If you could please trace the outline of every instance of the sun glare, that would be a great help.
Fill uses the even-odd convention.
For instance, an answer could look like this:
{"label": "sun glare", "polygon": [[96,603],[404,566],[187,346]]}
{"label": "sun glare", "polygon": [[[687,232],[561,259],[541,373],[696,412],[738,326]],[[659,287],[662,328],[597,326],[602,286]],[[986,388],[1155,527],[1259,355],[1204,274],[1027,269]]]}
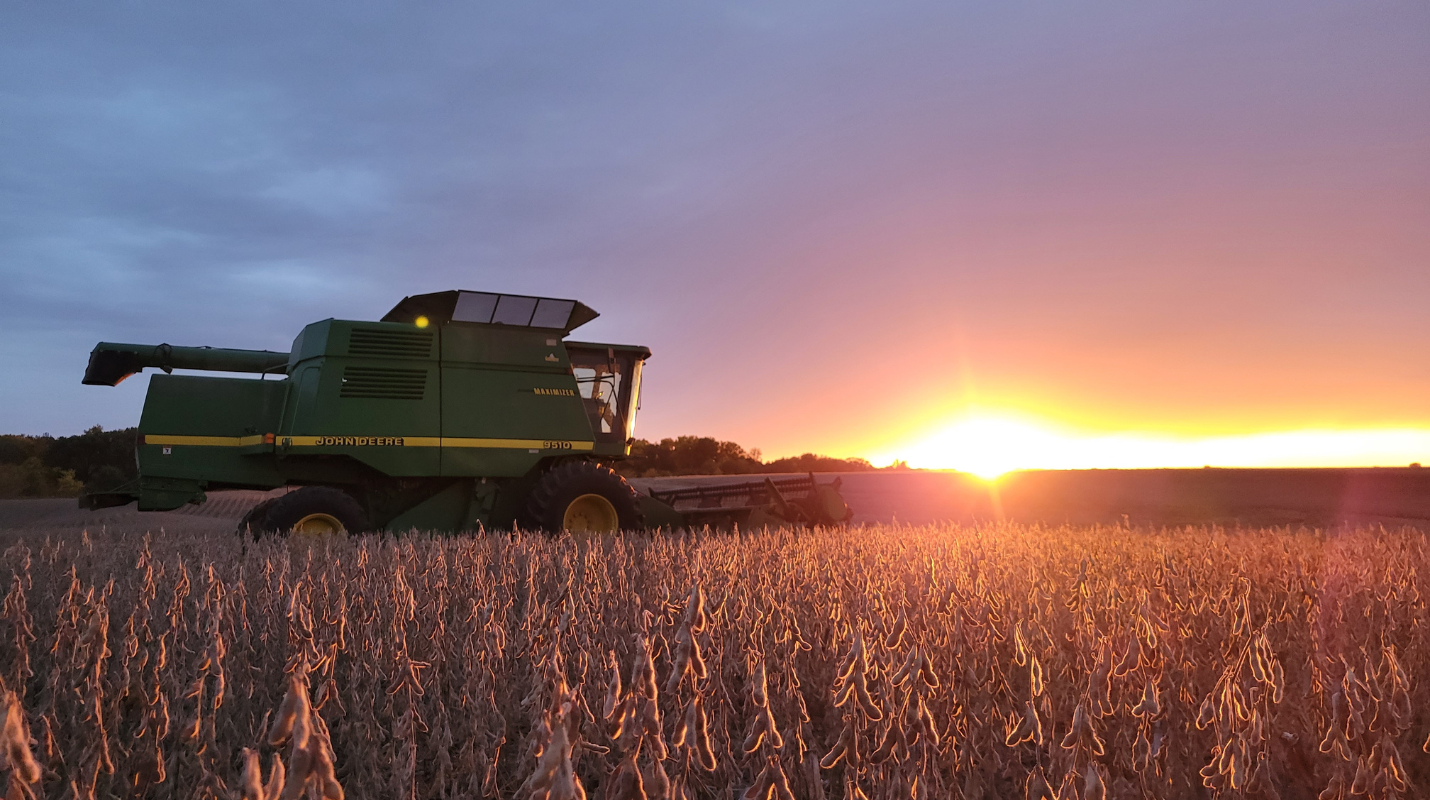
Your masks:
{"label": "sun glare", "polygon": [[1223,467],[1319,467],[1404,466],[1414,462],[1430,461],[1430,429],[1313,430],[1196,438],[1137,433],[1117,434],[1093,434],[1065,429],[1040,421],[994,416],[972,416],[954,423],[928,437],[870,459],[878,464],[901,460],[916,468],[951,469],[971,473],[990,480],[1011,471],[1023,469],[1121,469]]}
{"label": "sun glare", "polygon": [[980,418],[966,420],[948,428],[921,444],[906,459],[912,467],[941,462],[956,464],[956,468],[990,480],[1007,472],[1027,466],[1030,453],[1048,454],[1060,445],[1055,435],[1032,426],[1008,420]]}

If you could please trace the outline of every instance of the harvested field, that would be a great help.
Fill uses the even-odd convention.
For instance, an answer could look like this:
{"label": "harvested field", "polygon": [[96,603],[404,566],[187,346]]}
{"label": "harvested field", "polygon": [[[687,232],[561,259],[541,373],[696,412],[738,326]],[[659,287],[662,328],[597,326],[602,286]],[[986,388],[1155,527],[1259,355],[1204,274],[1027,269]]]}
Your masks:
{"label": "harvested field", "polygon": [[[966,473],[927,471],[887,471],[819,475],[822,483],[838,478],[856,523],[901,522],[919,524],[954,521],[966,524],[996,520],[1062,525],[1118,524],[1128,521],[1146,526],[1219,524],[1230,527],[1377,525],[1392,527],[1410,525],[1430,529],[1430,469],[1379,468],[1371,469],[1178,469],[1037,471],[1010,473],[991,483]],[[696,476],[634,480],[637,485],[658,485],[664,488],[748,480],[750,476]]]}
{"label": "harvested field", "polygon": [[[152,534],[7,531],[2,560],[12,579],[0,612],[0,673],[20,714],[6,728],[13,764],[25,729],[34,738],[35,790],[44,797],[278,797],[298,797],[304,781],[334,797],[492,797],[1004,797],[1125,798],[1424,796],[1430,783],[1429,615],[1420,581],[1430,573],[1430,542],[1417,530],[1356,529],[1335,533],[1005,525],[953,525],[676,537],[366,537],[308,545],[280,540],[249,544],[225,531]],[[286,766],[271,795],[261,785],[276,762]]]}
{"label": "harvested field", "polygon": [[271,492],[249,491],[224,491],[210,493],[210,499],[201,505],[184,507],[170,512],[137,512],[133,505],[92,511],[79,508],[74,498],[10,499],[0,500],[0,540],[22,534],[31,536],[52,533],[90,531],[96,534],[103,532],[117,534],[155,532],[178,534],[234,532],[238,522],[248,510],[266,497],[286,490]]}
{"label": "harvested field", "polygon": [[[1030,524],[1077,525],[1133,523],[1145,526],[1221,525],[1259,528],[1288,525],[1329,528],[1341,526],[1414,526],[1430,531],[1430,469],[1244,469],[1236,470],[1106,470],[1012,473],[991,484],[968,474],[944,472],[879,472],[819,474],[820,483],[839,479],[855,524],[958,522],[971,525],[1000,519]],[[71,498],[0,500],[0,542],[9,531],[104,531],[138,533],[163,530],[170,533],[231,531],[249,508],[275,492],[213,491],[208,502],[170,512],[136,512],[132,506],[92,512],[79,509]],[[765,476],[732,475],[632,479],[641,491],[756,480]]]}

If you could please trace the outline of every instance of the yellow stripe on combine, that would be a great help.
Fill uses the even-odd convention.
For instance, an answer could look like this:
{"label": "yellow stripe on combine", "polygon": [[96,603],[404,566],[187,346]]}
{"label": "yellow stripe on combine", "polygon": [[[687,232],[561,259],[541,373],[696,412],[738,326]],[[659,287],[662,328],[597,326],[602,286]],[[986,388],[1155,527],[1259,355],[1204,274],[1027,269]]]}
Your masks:
{"label": "yellow stripe on combine", "polygon": [[[276,442],[283,447],[331,447],[354,446],[433,447],[546,450],[590,451],[595,447],[592,441],[434,437],[368,436],[276,436]],[[151,445],[184,446],[241,447],[265,443],[263,435],[236,437],[164,435],[145,434],[143,443]]]}
{"label": "yellow stripe on combine", "polygon": [[143,440],[146,445],[184,445],[238,447],[260,444],[264,442],[264,436],[258,435],[239,437],[164,435],[145,434]]}
{"label": "yellow stripe on combine", "polygon": [[442,439],[435,437],[368,436],[277,436],[276,440],[279,445],[286,447],[329,447],[352,446],[364,447],[375,446],[410,447],[440,447]]}
{"label": "yellow stripe on combine", "polygon": [[441,438],[441,446],[446,447],[481,448],[581,450],[585,451],[594,449],[594,441],[544,440],[502,439],[464,438]]}
{"label": "yellow stripe on combine", "polygon": [[510,449],[578,450],[587,451],[594,449],[594,442],[586,441],[554,440],[437,437],[381,437],[347,436],[280,436],[277,441],[282,445],[292,447],[378,446]]}

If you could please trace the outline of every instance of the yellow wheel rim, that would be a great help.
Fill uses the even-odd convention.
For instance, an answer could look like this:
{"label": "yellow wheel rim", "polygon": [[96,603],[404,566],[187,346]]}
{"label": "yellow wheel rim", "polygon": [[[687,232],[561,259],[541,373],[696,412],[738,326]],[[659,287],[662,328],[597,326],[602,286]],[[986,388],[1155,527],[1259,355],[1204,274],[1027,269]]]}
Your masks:
{"label": "yellow wheel rim", "polygon": [[619,520],[616,510],[609,500],[598,494],[591,493],[582,495],[576,498],[568,505],[563,516],[563,529],[572,532],[616,532],[619,527]]}
{"label": "yellow wheel rim", "polygon": [[316,536],[335,535],[343,532],[344,528],[341,522],[331,515],[320,513],[314,513],[304,517],[293,525],[292,530],[294,534],[305,536]]}

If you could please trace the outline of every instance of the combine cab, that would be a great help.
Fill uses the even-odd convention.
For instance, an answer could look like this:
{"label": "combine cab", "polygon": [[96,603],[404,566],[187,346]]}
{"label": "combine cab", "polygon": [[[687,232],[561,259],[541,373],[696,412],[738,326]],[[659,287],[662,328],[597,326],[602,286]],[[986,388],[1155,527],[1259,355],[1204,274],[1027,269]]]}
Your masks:
{"label": "combine cab", "polygon": [[[836,523],[848,515],[835,489],[803,479],[719,487],[723,507],[715,514],[711,495],[689,496],[689,490],[639,494],[608,465],[628,456],[639,400],[641,369],[652,354],[646,347],[570,341],[570,332],[598,315],[578,301],[491,293],[452,291],[406,297],[378,323],[328,319],[306,326],[288,352],[100,343],[92,352],[83,383],[112,386],[147,367],[164,371],[151,379],[139,427],[137,484],[84,497],[81,506],[98,509],[137,501],[139,510],[163,511],[205,501],[207,490],[302,487],[264,502],[246,517],[242,526],[251,530],[314,533],[378,530],[507,528],[606,531],[708,524]],[[257,378],[173,375],[174,369],[253,373]]]}

